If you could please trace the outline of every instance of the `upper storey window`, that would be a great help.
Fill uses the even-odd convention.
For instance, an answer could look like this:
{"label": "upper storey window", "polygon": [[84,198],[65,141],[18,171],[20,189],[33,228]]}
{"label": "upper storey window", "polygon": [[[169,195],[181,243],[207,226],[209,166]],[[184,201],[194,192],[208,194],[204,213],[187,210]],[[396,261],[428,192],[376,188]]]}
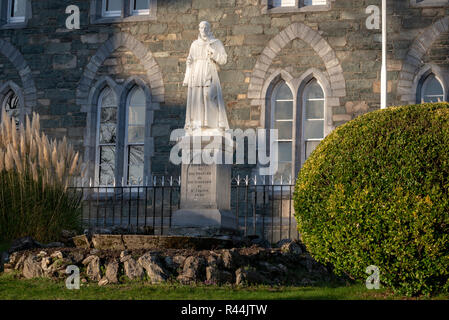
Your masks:
{"label": "upper storey window", "polygon": [[273,0],[273,7],[290,7],[295,6],[296,2],[295,0]]}
{"label": "upper storey window", "polygon": [[31,16],[31,0],[0,0],[0,28],[4,29],[11,28],[22,28],[26,26],[28,21]]}
{"label": "upper storey window", "polygon": [[105,17],[120,17],[122,13],[122,0],[103,0],[102,9],[102,16]]}
{"label": "upper storey window", "polygon": [[411,6],[414,7],[434,7],[449,6],[449,0],[411,0]]}
{"label": "upper storey window", "polygon": [[148,15],[150,12],[150,0],[131,0],[131,14],[134,15]]}
{"label": "upper storey window", "polygon": [[292,12],[315,11],[325,11],[330,9],[330,2],[335,0],[262,0],[266,5],[266,13],[285,13]]}
{"label": "upper storey window", "polygon": [[91,0],[91,23],[114,23],[156,20],[157,0]]}
{"label": "upper storey window", "polygon": [[9,0],[8,3],[8,23],[21,23],[25,22],[26,12],[26,0]]}

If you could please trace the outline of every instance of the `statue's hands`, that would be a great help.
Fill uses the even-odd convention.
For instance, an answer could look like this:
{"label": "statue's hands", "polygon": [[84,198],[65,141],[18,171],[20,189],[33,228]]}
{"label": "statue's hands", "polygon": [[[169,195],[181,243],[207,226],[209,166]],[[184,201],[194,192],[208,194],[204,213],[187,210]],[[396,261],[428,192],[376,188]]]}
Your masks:
{"label": "statue's hands", "polygon": [[208,49],[208,56],[209,58],[213,58],[216,52],[216,50],[209,46]]}
{"label": "statue's hands", "polygon": [[186,61],[187,65],[189,65],[193,64],[193,58],[190,56],[189,56]]}

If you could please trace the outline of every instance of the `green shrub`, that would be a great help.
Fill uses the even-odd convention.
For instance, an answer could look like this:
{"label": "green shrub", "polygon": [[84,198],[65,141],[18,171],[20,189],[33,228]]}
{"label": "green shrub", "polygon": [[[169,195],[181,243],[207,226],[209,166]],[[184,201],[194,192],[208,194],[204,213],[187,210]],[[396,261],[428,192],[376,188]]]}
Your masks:
{"label": "green shrub", "polygon": [[302,168],[295,187],[294,204],[299,230],[308,249],[319,262],[332,264],[338,273],[345,273],[355,279],[367,279],[366,268],[371,265],[379,266],[381,283],[392,288],[397,292],[410,295],[448,292],[449,286],[449,103],[437,103],[396,107],[376,111],[359,117],[336,129],[316,149]]}
{"label": "green shrub", "polygon": [[41,242],[57,241],[63,229],[75,230],[80,227],[81,197],[68,188],[75,177],[80,175],[79,157],[65,139],[59,143],[55,140],[50,142],[45,134],[40,132],[38,115],[34,114],[32,123],[27,117],[25,126],[16,127],[15,120],[10,118],[3,110],[0,128],[0,240],[11,240],[25,236],[31,236]]}

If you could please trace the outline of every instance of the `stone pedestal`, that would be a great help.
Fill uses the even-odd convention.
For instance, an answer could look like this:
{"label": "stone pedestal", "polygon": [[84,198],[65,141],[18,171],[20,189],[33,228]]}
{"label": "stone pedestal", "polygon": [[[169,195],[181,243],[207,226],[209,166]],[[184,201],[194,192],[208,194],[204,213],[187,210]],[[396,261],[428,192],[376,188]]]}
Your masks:
{"label": "stone pedestal", "polygon": [[233,149],[232,141],[221,136],[214,136],[207,139],[203,137],[202,142],[198,144],[198,137],[184,140],[183,151],[191,150],[189,157],[190,163],[182,165],[181,186],[181,208],[172,215],[172,234],[204,236],[211,236],[216,234],[235,233],[236,227],[236,219],[231,210],[231,164],[226,164],[226,157],[232,159]]}

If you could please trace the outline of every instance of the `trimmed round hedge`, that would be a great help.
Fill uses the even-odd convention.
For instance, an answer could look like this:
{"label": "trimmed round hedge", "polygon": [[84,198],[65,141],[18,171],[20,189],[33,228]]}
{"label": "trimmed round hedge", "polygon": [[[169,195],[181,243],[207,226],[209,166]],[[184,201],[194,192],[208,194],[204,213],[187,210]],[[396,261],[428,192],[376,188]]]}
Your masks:
{"label": "trimmed round hedge", "polygon": [[366,268],[372,264],[380,268],[380,282],[398,292],[407,295],[429,294],[449,292],[449,103],[438,103],[396,107],[380,110],[363,115],[334,130],[314,151],[300,172],[295,187],[294,204],[298,226],[303,241],[314,258],[323,263],[331,263],[339,274],[344,273],[355,279],[363,280],[367,278]]}

